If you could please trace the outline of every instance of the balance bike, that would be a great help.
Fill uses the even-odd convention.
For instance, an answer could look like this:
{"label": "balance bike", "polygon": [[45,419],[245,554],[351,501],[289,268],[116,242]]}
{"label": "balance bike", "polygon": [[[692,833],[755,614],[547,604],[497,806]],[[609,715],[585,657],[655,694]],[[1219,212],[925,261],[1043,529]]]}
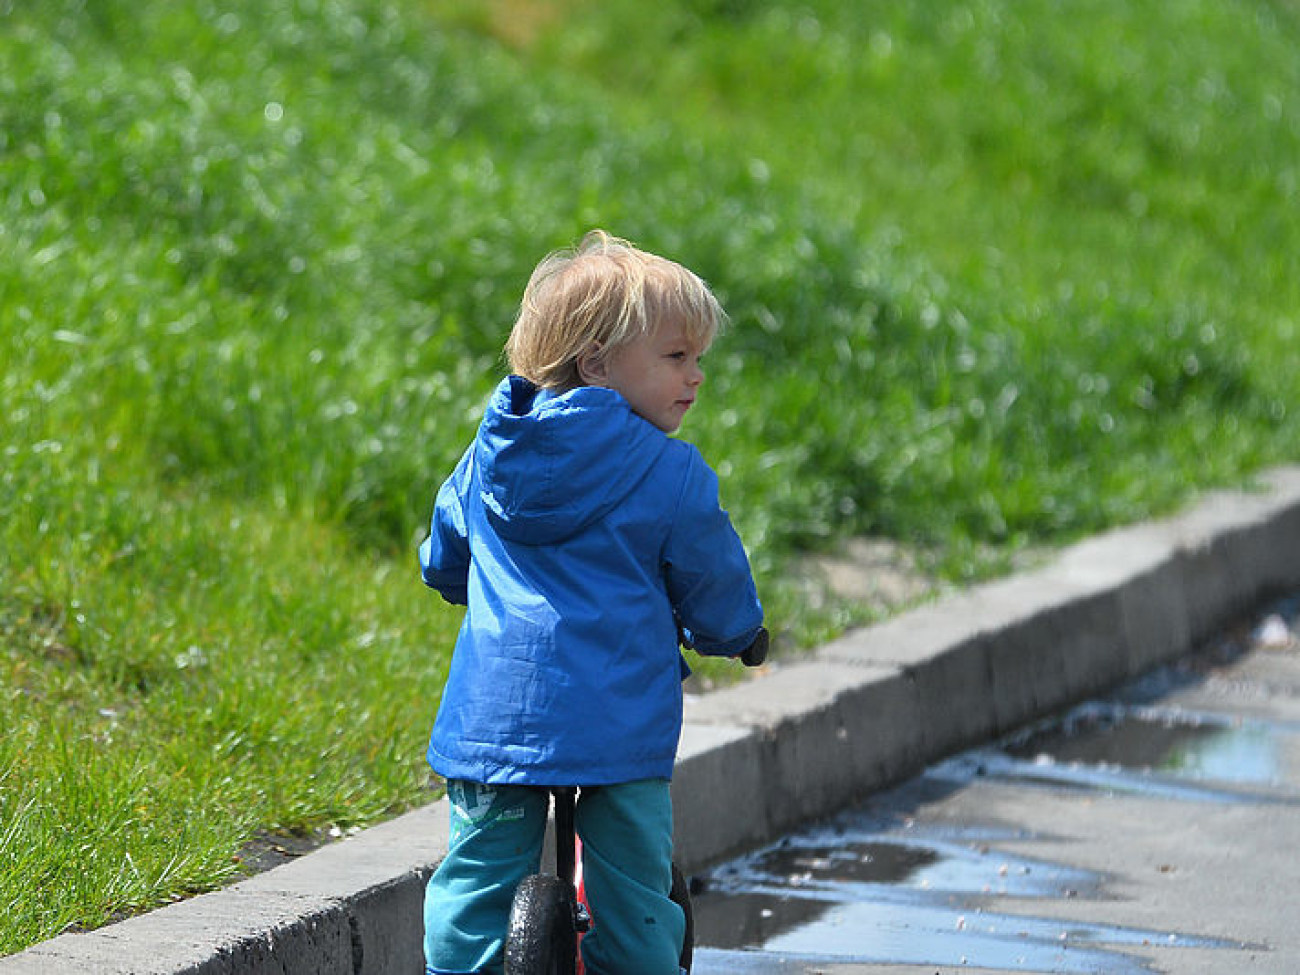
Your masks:
{"label": "balance bike", "polygon": [[[555,805],[556,874],[531,874],[521,882],[512,902],[505,944],[505,975],[582,975],[582,965],[578,947],[581,935],[590,929],[592,923],[580,878],[580,844],[573,825],[578,787],[553,787],[551,792]],[[693,914],[687,881],[674,862],[670,898],[682,908],[687,923],[679,964],[682,971],[690,972],[693,953]],[[761,628],[754,641],[739,657],[746,666],[758,667],[766,660],[769,640],[767,630]]]}

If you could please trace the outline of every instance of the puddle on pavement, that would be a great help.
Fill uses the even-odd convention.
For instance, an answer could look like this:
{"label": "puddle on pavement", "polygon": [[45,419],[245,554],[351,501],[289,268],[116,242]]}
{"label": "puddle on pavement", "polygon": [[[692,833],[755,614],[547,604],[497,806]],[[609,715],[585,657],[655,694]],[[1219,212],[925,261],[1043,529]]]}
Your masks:
{"label": "puddle on pavement", "polygon": [[[1240,948],[1239,944],[1173,933],[994,912],[985,908],[991,898],[1105,898],[1104,877],[1066,865],[1014,855],[996,848],[998,843],[1033,841],[1026,833],[975,826],[920,825],[907,816],[889,817],[860,810],[783,839],[780,843],[725,865],[704,878],[695,900],[698,974],[803,971],[799,964],[861,963],[965,966],[1026,971],[1119,975],[1150,971],[1124,949],[1151,947]],[[965,788],[974,778],[991,776],[1059,788],[1112,790],[1182,801],[1213,802],[1296,801],[1293,794],[1270,791],[1282,778],[1282,741],[1299,729],[1116,700],[1090,703],[996,743],[939,763],[890,795],[915,810],[933,793]]]}
{"label": "puddle on pavement", "polygon": [[809,829],[712,872],[693,899],[698,942],[696,973],[788,971],[791,962],[928,964],[1071,973],[1138,973],[1148,969],[1113,948],[1124,946],[1218,946],[1216,942],[1160,932],[994,912],[983,907],[984,898],[1101,898],[1103,878],[1089,871],[997,850],[994,843],[1033,839],[1024,831],[918,825],[909,820],[872,820],[858,812]]}
{"label": "puddle on pavement", "polygon": [[931,773],[961,780],[977,775],[1062,788],[1109,791],[1185,801],[1220,803],[1273,802],[1292,804],[1298,800],[1285,786],[1285,765],[1300,730],[1291,724],[1227,719],[1218,715],[1114,702],[1090,702],[1060,718],[1034,726],[989,747],[975,749],[934,766]]}
{"label": "puddle on pavement", "polygon": [[851,894],[883,885],[906,890],[1025,897],[1075,896],[1099,890],[1099,878],[1088,871],[995,850],[993,844],[1032,839],[1026,832],[982,827],[941,827],[903,822],[874,826],[864,817],[847,814],[827,825],[811,828],[714,872],[706,883],[711,888],[741,885]]}
{"label": "puddle on pavement", "polygon": [[1278,730],[1264,723],[1227,722],[1218,718],[1175,711],[1098,703],[1078,707],[1063,720],[1036,728],[1003,743],[1002,750],[1014,757],[1044,764],[1083,766],[1156,773],[1199,781],[1275,785],[1280,778]]}

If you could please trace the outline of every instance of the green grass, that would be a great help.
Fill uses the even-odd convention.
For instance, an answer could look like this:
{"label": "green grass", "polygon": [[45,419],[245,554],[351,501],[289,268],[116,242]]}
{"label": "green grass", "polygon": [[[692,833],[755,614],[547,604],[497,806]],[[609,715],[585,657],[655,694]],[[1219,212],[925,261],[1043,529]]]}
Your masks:
{"label": "green grass", "polygon": [[[526,40],[529,60],[575,72],[636,107],[657,103],[694,131],[722,133],[730,151],[779,192],[798,186],[815,200],[820,224],[832,215],[858,246],[824,254],[840,273],[868,252],[869,312],[808,287],[809,303],[773,317],[806,367],[808,344],[858,343],[862,362],[825,362],[817,374],[846,384],[822,403],[852,421],[812,419],[828,458],[850,456],[848,475],[867,489],[837,501],[865,514],[866,528],[895,535],[994,539],[1090,531],[1169,506],[1191,485],[1228,479],[1274,452],[1290,402],[1300,290],[1300,167],[1300,63],[1291,57],[1300,23],[1293,6],[1262,3],[1182,3],[1151,8],[1111,2],[996,4],[965,2],[640,4],[580,3]],[[452,4],[481,30],[493,31],[495,4]],[[820,269],[772,268],[787,293]],[[866,443],[827,442],[828,427]],[[764,318],[742,300],[741,319]],[[836,334],[840,313],[849,315],[845,339]]]}
{"label": "green grass", "polygon": [[1263,465],[1293,460],[1300,266],[1300,19],[1293,6],[1265,1],[1134,6],[1113,2],[696,3],[203,2],[0,2],[0,716],[0,953],[230,880],[258,835],[360,826],[425,800],[431,791],[422,755],[459,615],[419,585],[413,558],[435,488],[472,433],[527,273],[542,254],[598,224],[690,264],[714,284],[735,322],[709,356],[706,394],[685,431],[717,466],[786,653],[874,611],[870,606],[813,610],[788,581],[793,557],[852,533],[890,536],[954,584],[1006,567],[1017,553],[1172,509],[1206,486],[1244,482]]}

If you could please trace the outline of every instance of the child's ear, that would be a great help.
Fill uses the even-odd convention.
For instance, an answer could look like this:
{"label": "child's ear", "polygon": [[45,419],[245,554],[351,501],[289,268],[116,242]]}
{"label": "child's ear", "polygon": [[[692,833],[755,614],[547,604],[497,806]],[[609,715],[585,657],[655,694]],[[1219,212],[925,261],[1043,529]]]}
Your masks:
{"label": "child's ear", "polygon": [[601,344],[593,342],[586,347],[579,355],[577,361],[577,367],[580,378],[585,385],[600,386],[606,385],[608,377],[607,364]]}

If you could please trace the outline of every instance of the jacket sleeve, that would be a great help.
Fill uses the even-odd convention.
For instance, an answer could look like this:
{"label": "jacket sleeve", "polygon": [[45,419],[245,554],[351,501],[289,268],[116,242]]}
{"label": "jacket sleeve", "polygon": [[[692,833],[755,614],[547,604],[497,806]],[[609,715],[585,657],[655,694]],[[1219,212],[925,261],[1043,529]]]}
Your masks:
{"label": "jacket sleeve", "polygon": [[670,601],[689,642],[702,654],[730,656],[741,653],[753,640],[764,619],[745,549],[720,503],[717,477],[692,447],[683,490],[665,549],[665,575]]}
{"label": "jacket sleeve", "polygon": [[464,512],[461,499],[464,495],[462,489],[471,475],[473,446],[462,457],[452,475],[443,483],[438,492],[431,521],[430,534],[419,547],[419,560],[422,578],[425,584],[438,591],[448,603],[464,605],[468,598],[467,588],[470,557]]}

